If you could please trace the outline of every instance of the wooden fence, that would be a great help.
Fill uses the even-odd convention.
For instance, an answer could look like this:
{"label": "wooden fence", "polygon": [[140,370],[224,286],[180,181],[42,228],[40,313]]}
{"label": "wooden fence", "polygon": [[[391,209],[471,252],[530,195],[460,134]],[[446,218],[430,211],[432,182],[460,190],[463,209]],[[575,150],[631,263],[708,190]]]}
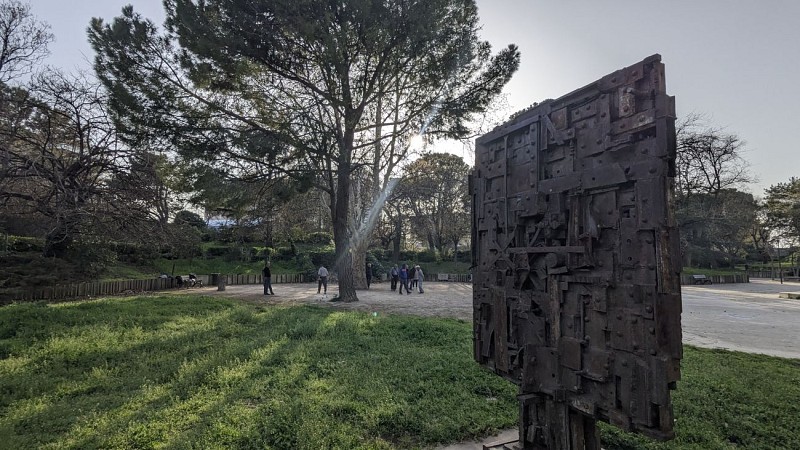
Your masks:
{"label": "wooden fence", "polygon": [[91,282],[52,286],[33,288],[8,290],[0,294],[0,302],[5,303],[15,300],[29,301],[34,300],[59,300],[81,298],[88,298],[107,295],[117,295],[129,292],[157,291],[177,288],[176,280],[167,278],[156,278],[154,279]]}
{"label": "wooden fence", "polygon": [[[774,279],[776,280],[780,278],[780,272],[777,268],[773,270],[766,270],[756,271],[752,270],[748,271],[749,278],[761,278]],[[782,268],[784,279],[797,279],[797,277],[793,275],[793,268]]]}
{"label": "wooden fence", "polygon": [[[32,288],[14,289],[0,291],[0,304],[6,304],[15,301],[28,301],[43,300],[54,301],[72,299],[91,298],[101,296],[160,291],[179,288],[174,278],[156,278],[152,279],[113,281],[91,282]],[[227,285],[262,284],[262,275],[244,275],[224,275]],[[272,283],[301,283],[304,279],[304,274],[277,274],[272,276]],[[210,286],[212,279],[216,282],[218,274],[212,275],[198,275],[197,278],[206,286]],[[188,275],[182,275],[184,280],[188,279]]]}
{"label": "wooden fence", "polygon": [[[153,279],[93,282],[25,289],[8,290],[0,292],[0,304],[8,303],[17,300],[21,301],[42,300],[61,300],[145,292],[161,291],[178,288],[175,280],[170,278],[157,278]],[[212,281],[216,283],[218,276],[224,276],[226,285],[241,285],[262,284],[264,278],[259,274],[248,274],[222,275],[214,274],[212,275],[198,275],[198,279],[202,281],[206,286],[210,286]],[[467,283],[471,282],[471,274],[425,274],[425,282],[456,282]],[[304,274],[273,274],[272,279],[272,284],[279,284],[315,282],[317,277],[310,277]],[[709,275],[708,278],[715,284],[740,283],[749,283],[749,276],[754,276],[752,270],[750,274],[724,275]],[[681,275],[681,285],[694,285],[691,275]],[[761,273],[762,277],[769,278]]]}
{"label": "wooden fence", "polygon": [[[714,284],[748,283],[749,283],[749,276],[746,274],[737,274],[733,275],[707,275],[707,278]],[[681,285],[694,285],[695,283],[691,275],[681,275]]]}
{"label": "wooden fence", "polygon": [[[263,284],[263,278],[261,274],[238,274],[234,275],[225,275],[227,285]],[[298,283],[316,281],[316,278],[310,279],[304,274],[273,274],[271,277],[271,284]]]}

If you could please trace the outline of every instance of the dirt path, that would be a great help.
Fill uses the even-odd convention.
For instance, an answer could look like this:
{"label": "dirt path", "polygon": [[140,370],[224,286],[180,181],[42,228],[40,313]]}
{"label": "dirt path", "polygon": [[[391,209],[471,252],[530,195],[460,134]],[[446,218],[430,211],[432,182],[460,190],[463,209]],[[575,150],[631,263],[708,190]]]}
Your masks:
{"label": "dirt path", "polygon": [[192,289],[179,292],[187,293],[224,296],[258,304],[314,304],[335,309],[354,310],[370,312],[379,312],[437,317],[448,317],[472,322],[472,285],[467,283],[428,282],[423,285],[424,293],[399,294],[390,290],[388,283],[374,283],[369,290],[358,291],[359,301],[351,303],[333,302],[328,301],[337,293],[339,287],[329,285],[327,299],[317,293],[317,285],[309,283],[299,284],[278,284],[273,286],[276,295],[265,296],[261,285],[245,285],[227,286],[225,291],[220,292],[215,288]]}

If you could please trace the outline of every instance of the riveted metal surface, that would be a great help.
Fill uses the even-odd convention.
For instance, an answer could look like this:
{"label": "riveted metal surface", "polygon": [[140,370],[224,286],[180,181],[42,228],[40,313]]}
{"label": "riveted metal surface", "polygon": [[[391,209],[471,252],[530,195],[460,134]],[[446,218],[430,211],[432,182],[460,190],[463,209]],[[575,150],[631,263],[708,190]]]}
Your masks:
{"label": "riveted metal surface", "polygon": [[520,445],[526,448],[593,448],[596,431],[593,421],[598,419],[663,440],[673,437],[673,417],[669,391],[680,377],[681,342],[678,237],[670,203],[674,166],[674,99],[666,95],[663,63],[657,54],[560,98],[534,106],[476,141],[476,164],[470,184],[473,198],[474,314],[474,357],[478,362],[520,386]]}

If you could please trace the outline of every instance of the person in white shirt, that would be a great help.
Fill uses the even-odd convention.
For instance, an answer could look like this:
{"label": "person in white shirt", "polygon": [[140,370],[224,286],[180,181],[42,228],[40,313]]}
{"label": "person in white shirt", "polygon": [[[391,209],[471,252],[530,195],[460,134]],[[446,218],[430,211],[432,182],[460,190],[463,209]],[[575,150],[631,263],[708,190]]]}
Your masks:
{"label": "person in white shirt", "polygon": [[422,283],[424,279],[424,274],[420,266],[418,265],[414,268],[416,269],[415,274],[419,294],[420,293],[424,293],[423,286],[422,288]]}
{"label": "person in white shirt", "polygon": [[324,293],[327,294],[327,279],[329,274],[327,269],[322,264],[318,271],[318,294],[321,293],[323,286],[324,288]]}

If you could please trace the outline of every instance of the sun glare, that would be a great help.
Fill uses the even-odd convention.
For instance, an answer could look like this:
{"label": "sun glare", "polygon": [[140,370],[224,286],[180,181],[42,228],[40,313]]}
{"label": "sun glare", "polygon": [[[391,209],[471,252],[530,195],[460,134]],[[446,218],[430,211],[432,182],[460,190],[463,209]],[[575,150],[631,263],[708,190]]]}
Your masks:
{"label": "sun glare", "polygon": [[413,150],[421,149],[424,145],[424,141],[422,135],[418,134],[416,134],[410,139],[409,144],[409,148]]}

